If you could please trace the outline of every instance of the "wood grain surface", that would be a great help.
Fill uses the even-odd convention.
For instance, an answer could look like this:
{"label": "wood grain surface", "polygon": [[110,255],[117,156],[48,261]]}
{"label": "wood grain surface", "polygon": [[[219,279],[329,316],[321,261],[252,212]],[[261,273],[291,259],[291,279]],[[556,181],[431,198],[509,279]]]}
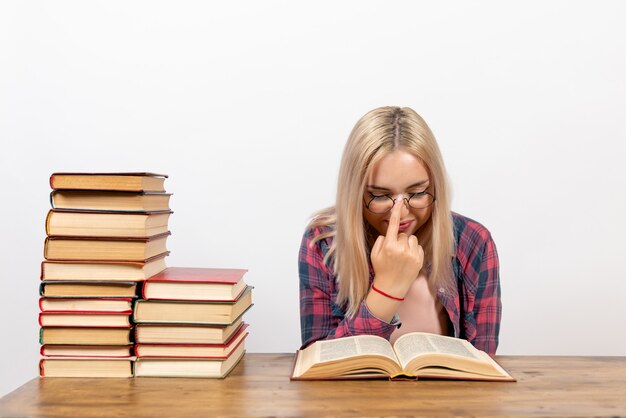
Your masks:
{"label": "wood grain surface", "polygon": [[626,357],[572,357],[498,356],[497,361],[518,379],[517,383],[441,381],[330,381],[298,382],[289,380],[294,354],[247,354],[229,377],[223,380],[162,378],[105,379],[61,378],[33,379],[0,400],[0,416],[67,417],[137,417],[158,416],[181,417],[223,416],[527,416],[626,416]]}

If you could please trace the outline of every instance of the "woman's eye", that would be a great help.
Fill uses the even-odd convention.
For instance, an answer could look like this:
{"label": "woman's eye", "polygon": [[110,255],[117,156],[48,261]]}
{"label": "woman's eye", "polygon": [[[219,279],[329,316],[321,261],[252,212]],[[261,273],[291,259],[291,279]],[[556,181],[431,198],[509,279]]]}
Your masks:
{"label": "woman's eye", "polygon": [[370,193],[372,197],[373,200],[378,201],[383,201],[391,198],[387,195],[377,195]]}

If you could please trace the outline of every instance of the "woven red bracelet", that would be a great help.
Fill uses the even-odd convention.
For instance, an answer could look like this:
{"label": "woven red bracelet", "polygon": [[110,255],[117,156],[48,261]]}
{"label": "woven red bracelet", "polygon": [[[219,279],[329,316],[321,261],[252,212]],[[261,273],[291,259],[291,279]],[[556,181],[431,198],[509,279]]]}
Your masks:
{"label": "woven red bracelet", "polygon": [[372,284],[371,288],[378,293],[384,296],[397,301],[404,301],[404,298],[402,298],[396,297],[384,292],[381,290],[375,287],[373,283]]}

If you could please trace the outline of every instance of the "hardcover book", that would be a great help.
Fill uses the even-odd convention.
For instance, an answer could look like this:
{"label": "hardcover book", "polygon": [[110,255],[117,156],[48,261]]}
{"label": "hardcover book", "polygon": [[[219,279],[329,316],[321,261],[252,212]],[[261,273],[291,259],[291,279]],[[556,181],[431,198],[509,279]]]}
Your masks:
{"label": "hardcover book", "polygon": [[169,231],[152,237],[142,238],[128,238],[88,237],[47,237],[44,246],[44,257],[48,260],[59,260],[78,261],[91,260],[114,261],[138,261],[143,262],[154,257],[167,253],[166,240],[171,233]]}
{"label": "hardcover book", "polygon": [[135,355],[142,358],[147,357],[165,358],[172,357],[226,359],[243,340],[247,337],[248,333],[244,332],[246,327],[244,326],[226,342],[222,344],[151,344],[139,343],[135,345]]}
{"label": "hardcover book", "polygon": [[40,353],[42,356],[53,357],[93,357],[116,358],[128,358],[132,356],[134,346],[132,344],[126,345],[115,345],[111,346],[101,345],[70,345],[46,344],[41,346]]}
{"label": "hardcover book", "polygon": [[78,312],[41,312],[39,315],[39,326],[46,326],[79,327],[131,327],[130,317],[130,313],[104,312]]}
{"label": "hardcover book", "polygon": [[49,211],[46,220],[46,234],[50,236],[73,236],[96,237],[116,237],[143,238],[162,234],[167,232],[169,219],[173,211],[141,212],[103,212],[68,210],[53,210]]}
{"label": "hardcover book", "polygon": [[64,358],[48,357],[40,360],[39,368],[41,377],[81,377],[114,378],[128,378],[133,376],[132,369],[133,358]]}
{"label": "hardcover book", "polygon": [[39,299],[39,307],[42,312],[63,312],[67,313],[78,312],[113,312],[129,314],[132,312],[132,298],[48,298],[44,297]]}
{"label": "hardcover book", "polygon": [[241,296],[234,302],[201,302],[179,301],[151,300],[137,300],[135,303],[133,320],[137,323],[184,323],[207,324],[230,324],[252,306],[251,288],[249,285]]}
{"label": "hardcover book", "polygon": [[169,252],[142,262],[106,261],[54,261],[50,260],[42,262],[41,267],[41,279],[48,281],[56,280],[65,281],[113,281],[126,282],[131,281],[135,282],[144,280],[166,268],[165,260],[165,256],[169,255]]}
{"label": "hardcover book", "polygon": [[100,192],[96,191],[57,190],[50,193],[50,198],[52,209],[88,210],[97,211],[126,211],[130,212],[163,211],[170,211],[169,202],[171,194],[165,193],[141,192],[143,193],[125,192],[114,192],[104,191]]}
{"label": "hardcover book", "polygon": [[55,297],[63,297],[67,298],[74,297],[98,297],[121,298],[132,298],[136,297],[137,289],[137,283],[133,282],[119,282],[97,281],[92,282],[72,281],[43,281],[40,285],[40,295],[48,298]]}
{"label": "hardcover book", "polygon": [[149,278],[143,283],[142,294],[144,299],[186,300],[209,301],[235,301],[246,287],[243,277],[247,270],[238,269],[199,268],[169,267],[161,272]]}
{"label": "hardcover book", "polygon": [[244,326],[242,315],[231,324],[227,325],[207,325],[185,324],[165,324],[151,323],[137,324],[135,327],[135,341],[138,343],[171,344],[223,344]]}
{"label": "hardcover book", "polygon": [[400,336],[392,346],[386,339],[378,336],[364,335],[317,341],[304,349],[297,352],[291,380],[316,380],[386,378],[391,379],[440,379],[463,380],[504,381],[516,381],[513,377],[485,352],[477,349],[466,340],[426,333],[413,332]]}
{"label": "hardcover book", "polygon": [[135,365],[135,377],[179,377],[212,378],[225,378],[237,364],[245,354],[243,340],[227,359],[204,359],[182,358],[137,358]]}
{"label": "hardcover book", "polygon": [[126,345],[131,344],[131,327],[121,328],[81,327],[44,327],[40,329],[40,344],[83,345]]}
{"label": "hardcover book", "polygon": [[141,172],[111,173],[69,173],[59,172],[51,174],[50,181],[50,185],[52,189],[89,190],[133,191],[143,191],[164,192],[164,182],[168,175]]}

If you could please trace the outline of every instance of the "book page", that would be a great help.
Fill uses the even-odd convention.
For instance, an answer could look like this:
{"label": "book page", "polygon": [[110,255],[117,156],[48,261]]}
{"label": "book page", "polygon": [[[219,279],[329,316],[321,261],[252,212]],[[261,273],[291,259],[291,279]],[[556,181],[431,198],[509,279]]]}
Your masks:
{"label": "book page", "polygon": [[410,333],[402,336],[395,343],[394,348],[403,368],[412,359],[419,355],[430,353],[450,354],[472,359],[477,360],[484,360],[475,354],[471,349],[467,347],[468,343],[467,341],[455,338],[423,333]]}
{"label": "book page", "polygon": [[380,337],[374,336],[355,336],[357,337],[319,341],[320,347],[320,352],[319,361],[324,362],[331,361],[354,356],[372,354],[381,355],[392,358],[396,362],[395,355],[388,341]]}

